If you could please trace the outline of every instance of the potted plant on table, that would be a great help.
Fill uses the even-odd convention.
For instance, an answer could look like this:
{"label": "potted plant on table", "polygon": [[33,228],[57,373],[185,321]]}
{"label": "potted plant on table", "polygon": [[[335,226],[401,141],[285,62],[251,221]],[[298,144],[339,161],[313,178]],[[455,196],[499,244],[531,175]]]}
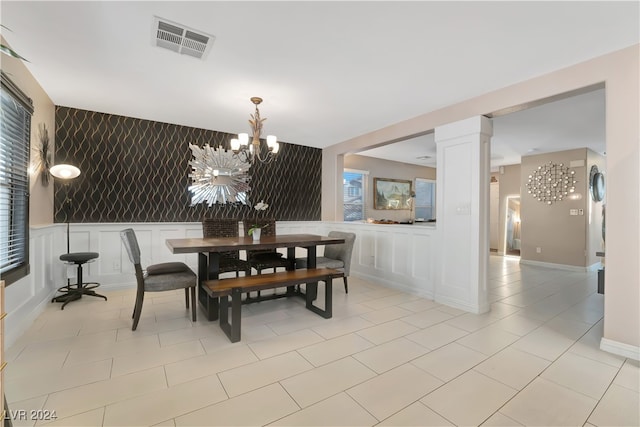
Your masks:
{"label": "potted plant on table", "polygon": [[[248,231],[248,235],[253,236],[253,241],[259,241],[261,236],[261,230],[270,224],[259,225],[261,224],[253,224]],[[263,211],[267,209],[269,205],[261,201],[254,206],[254,209],[258,211]]]}

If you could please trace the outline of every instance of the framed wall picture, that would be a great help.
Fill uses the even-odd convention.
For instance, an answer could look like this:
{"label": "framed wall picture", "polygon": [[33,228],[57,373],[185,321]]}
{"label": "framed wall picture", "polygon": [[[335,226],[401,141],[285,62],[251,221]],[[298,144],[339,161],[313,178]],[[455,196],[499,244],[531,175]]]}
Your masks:
{"label": "framed wall picture", "polygon": [[381,210],[411,210],[411,203],[412,181],[408,180],[402,180],[382,178],[374,178],[374,209]]}

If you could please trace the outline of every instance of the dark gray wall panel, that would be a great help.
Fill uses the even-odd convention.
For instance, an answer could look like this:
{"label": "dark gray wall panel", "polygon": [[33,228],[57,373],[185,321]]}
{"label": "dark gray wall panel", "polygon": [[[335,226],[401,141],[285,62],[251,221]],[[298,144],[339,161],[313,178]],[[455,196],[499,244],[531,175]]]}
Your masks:
{"label": "dark gray wall panel", "polygon": [[[227,146],[233,135],[227,133],[56,106],[55,163],[71,163],[81,168],[81,175],[69,183],[69,217],[71,222],[186,222],[199,221],[204,217],[235,217],[256,216],[256,211],[249,206],[215,205],[210,208],[205,204],[190,207],[189,178],[191,153],[189,142],[201,146],[208,143],[212,146]],[[274,217],[278,220],[319,220],[321,215],[321,172],[322,150],[289,143],[282,143],[277,161],[267,165],[258,164],[250,169],[251,185],[250,199],[253,204],[263,200],[270,205],[268,210],[259,212],[257,216]],[[57,179],[55,185],[55,222],[65,222],[65,186]]]}

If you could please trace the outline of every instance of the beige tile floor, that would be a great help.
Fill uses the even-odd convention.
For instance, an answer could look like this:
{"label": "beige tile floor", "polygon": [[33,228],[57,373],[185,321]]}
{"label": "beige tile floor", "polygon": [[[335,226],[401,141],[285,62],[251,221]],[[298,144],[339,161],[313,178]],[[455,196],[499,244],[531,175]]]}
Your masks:
{"label": "beige tile floor", "polygon": [[638,362],[598,350],[602,334],[603,296],[595,292],[597,275],[521,265],[516,260],[492,255],[490,262],[491,313],[475,315],[352,277],[347,295],[340,283],[334,287],[334,318],[325,320],[305,309],[300,299],[281,299],[244,306],[242,342],[231,344],[216,322],[190,321],[181,292],[148,294],[137,332],[130,331],[134,290],[107,292],[108,302],[86,298],[70,304],[62,311],[52,303],[36,320],[29,331],[5,352],[9,362],[5,377],[7,398],[14,417],[26,410],[55,411],[56,421],[15,419],[13,425],[108,426],[225,426],[238,425],[325,426],[548,425],[640,426],[640,370]]}

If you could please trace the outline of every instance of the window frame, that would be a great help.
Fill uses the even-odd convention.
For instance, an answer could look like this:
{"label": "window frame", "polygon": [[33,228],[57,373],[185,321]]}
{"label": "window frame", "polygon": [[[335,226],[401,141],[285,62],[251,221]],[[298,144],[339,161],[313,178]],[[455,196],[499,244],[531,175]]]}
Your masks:
{"label": "window frame", "polygon": [[[34,110],[32,100],[9,78],[7,74],[0,70],[0,80],[2,92],[10,96],[16,106],[16,114],[24,116],[21,122],[11,123],[17,130],[21,131],[21,139],[14,139],[8,140],[6,145],[11,147],[7,153],[16,158],[23,158],[24,162],[18,162],[19,169],[8,174],[8,187],[10,191],[24,192],[17,197],[10,195],[11,204],[7,209],[10,236],[12,235],[11,228],[12,224],[18,224],[13,240],[19,242],[17,245],[22,254],[12,268],[2,273],[2,278],[7,286],[25,277],[30,273],[29,226],[29,168],[31,144],[31,120]],[[7,117],[0,108],[0,126],[5,129]],[[7,253],[11,252],[17,243],[9,241],[7,245]],[[1,138],[5,139],[6,132],[2,132]],[[5,151],[0,148],[0,156]],[[22,216],[17,220],[13,217]],[[20,144],[15,144],[16,140]]]}
{"label": "window frame", "polygon": [[431,220],[437,218],[437,207],[436,180],[434,179],[422,178],[416,177],[414,181],[415,190],[417,196],[418,191],[418,182],[429,183],[433,185],[433,191],[432,196],[431,205],[427,204],[418,204],[418,197],[416,196],[415,200],[415,204],[414,211],[417,218],[417,208],[431,208],[432,212],[432,218],[424,218],[425,221]]}
{"label": "window frame", "polygon": [[367,201],[366,197],[367,191],[367,183],[368,179],[369,171],[360,170],[348,168],[344,168],[342,173],[343,177],[343,184],[344,182],[344,174],[346,173],[357,174],[362,175],[362,179],[361,198],[362,202],[361,204],[362,208],[361,209],[362,219],[348,220],[345,217],[346,210],[344,208],[345,204],[345,197],[347,196],[344,192],[344,183],[343,186],[343,222],[351,222],[362,221],[366,220]]}

